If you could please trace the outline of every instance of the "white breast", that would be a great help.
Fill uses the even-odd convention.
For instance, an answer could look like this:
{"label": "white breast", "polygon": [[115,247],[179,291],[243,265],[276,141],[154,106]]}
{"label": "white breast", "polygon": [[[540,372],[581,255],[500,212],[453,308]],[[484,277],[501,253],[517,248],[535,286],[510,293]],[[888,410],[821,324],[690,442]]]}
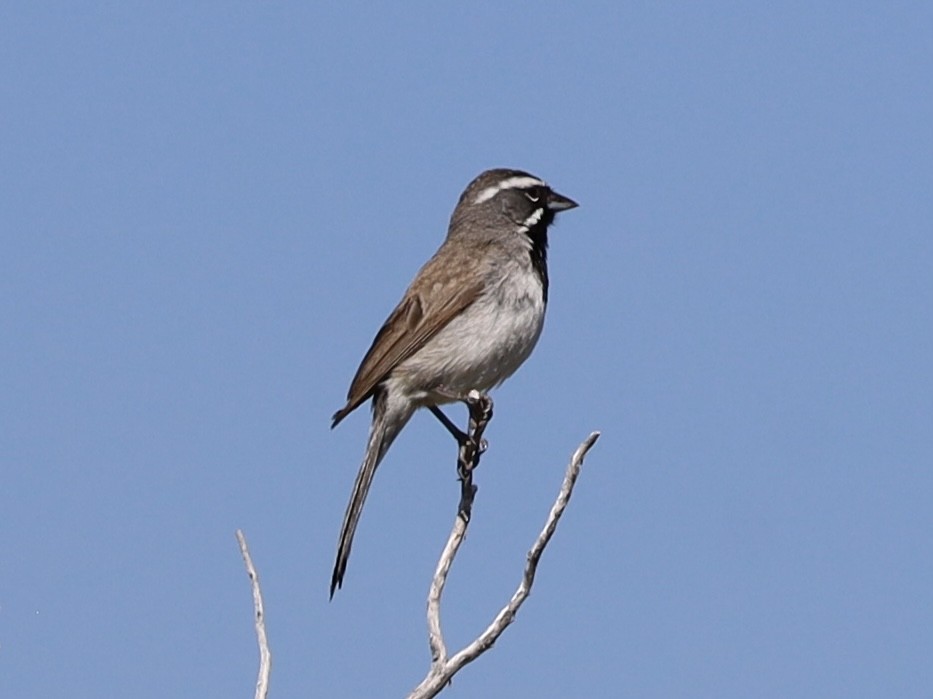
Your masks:
{"label": "white breast", "polygon": [[[431,389],[437,386],[446,393],[465,394],[472,389],[485,391],[497,385],[513,374],[532,352],[541,334],[545,312],[542,282],[529,264],[514,264],[514,268],[500,275],[499,286],[490,288],[458,317],[453,320],[419,351],[399,366],[393,373],[404,384],[413,397],[419,393],[425,402],[444,402],[440,396],[432,395]],[[417,387],[423,387],[423,391],[413,390]]]}

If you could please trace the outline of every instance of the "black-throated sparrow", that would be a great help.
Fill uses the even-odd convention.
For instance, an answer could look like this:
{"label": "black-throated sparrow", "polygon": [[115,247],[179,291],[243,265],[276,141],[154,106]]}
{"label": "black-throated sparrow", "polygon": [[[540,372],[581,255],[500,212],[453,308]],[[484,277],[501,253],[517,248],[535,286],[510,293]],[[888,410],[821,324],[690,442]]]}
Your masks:
{"label": "black-throated sparrow", "polygon": [[520,170],[492,169],[477,176],[463,192],[452,215],[445,242],[418,273],[403,298],[380,329],[352,381],[345,406],[334,414],[332,428],[371,396],[373,417],[365,456],[356,479],[342,525],[329,595],[342,584],[355,530],[377,466],[416,409],[463,400],[472,388],[483,392],[503,382],[528,358],[541,334],[549,284],[546,263],[547,231],[557,213],[578,206],[574,201],[552,190],[543,180]]}

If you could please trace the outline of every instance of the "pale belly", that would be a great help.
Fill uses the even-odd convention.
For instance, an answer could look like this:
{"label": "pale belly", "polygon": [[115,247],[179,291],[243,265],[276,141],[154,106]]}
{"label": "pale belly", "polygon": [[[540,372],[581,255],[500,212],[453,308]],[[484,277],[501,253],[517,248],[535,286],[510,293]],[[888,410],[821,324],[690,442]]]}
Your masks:
{"label": "pale belly", "polygon": [[443,329],[419,351],[396,368],[392,377],[402,384],[411,398],[422,404],[449,402],[454,395],[461,396],[473,389],[486,391],[510,377],[532,352],[541,334],[545,313],[541,283],[534,274],[521,274],[516,280],[501,286],[497,292],[484,295]]}

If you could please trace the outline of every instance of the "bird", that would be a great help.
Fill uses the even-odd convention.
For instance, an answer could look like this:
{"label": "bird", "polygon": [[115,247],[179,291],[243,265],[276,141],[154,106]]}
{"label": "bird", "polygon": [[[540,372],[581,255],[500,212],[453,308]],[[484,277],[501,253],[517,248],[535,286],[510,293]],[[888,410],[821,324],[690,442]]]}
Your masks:
{"label": "bird", "polygon": [[345,405],[333,414],[331,429],[366,401],[372,399],[372,419],[366,448],[343,519],[330,588],[330,599],[342,585],[357,525],[376,470],[390,446],[417,409],[427,407],[452,431],[452,426],[437,406],[464,400],[471,390],[484,392],[504,382],[529,357],[541,334],[548,297],[547,235],[557,213],[578,207],[577,202],[553,190],[545,181],[523,170],[500,168],[485,171],[470,181],[453,210],[444,242],[418,273],[375,337],[351,382]]}

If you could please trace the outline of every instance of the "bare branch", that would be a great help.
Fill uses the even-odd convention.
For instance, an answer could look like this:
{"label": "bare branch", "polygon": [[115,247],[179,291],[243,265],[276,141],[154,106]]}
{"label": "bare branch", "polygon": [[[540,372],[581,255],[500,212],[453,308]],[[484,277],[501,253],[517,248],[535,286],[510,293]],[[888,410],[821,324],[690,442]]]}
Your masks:
{"label": "bare branch", "polygon": [[466,532],[469,520],[459,510],[446,545],[439,560],[429,592],[427,608],[427,615],[432,662],[427,677],[409,694],[409,699],[427,699],[435,696],[447,686],[458,671],[491,647],[503,632],[514,620],[516,614],[530,592],[540,558],[551,538],[570,498],[585,457],[600,436],[600,432],[593,432],[577,448],[572,457],[556,500],[550,511],[544,526],[528,553],[522,579],[509,602],[496,616],[490,625],[472,642],[448,659],[440,624],[440,603],[448,573]]}
{"label": "bare branch", "polygon": [[428,605],[429,644],[433,662],[447,662],[447,651],[440,625],[440,603],[449,570],[464,538],[468,524],[467,520],[459,515],[455,520],[453,528],[440,558],[429,590]]}
{"label": "bare branch", "polygon": [[255,626],[260,655],[260,663],[255,694],[255,699],[266,699],[268,692],[269,680],[271,669],[271,654],[265,628],[265,620],[263,600],[258,575],[251,558],[245,537],[240,529],[237,529],[236,536],[251,584],[254,604]]}

